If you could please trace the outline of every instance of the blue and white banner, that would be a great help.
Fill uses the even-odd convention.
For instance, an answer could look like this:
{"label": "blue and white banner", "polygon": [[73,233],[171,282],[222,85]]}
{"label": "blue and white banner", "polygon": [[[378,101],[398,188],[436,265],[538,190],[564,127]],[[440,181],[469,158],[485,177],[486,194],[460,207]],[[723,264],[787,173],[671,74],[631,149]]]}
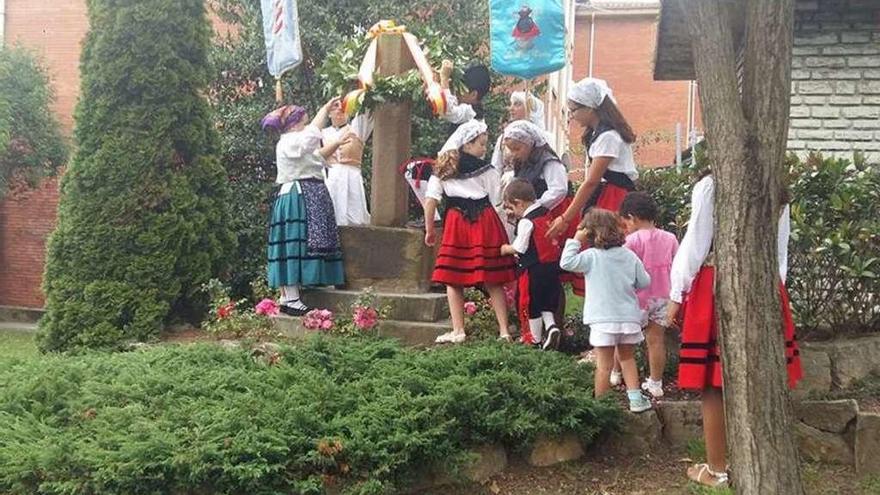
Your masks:
{"label": "blue and white banner", "polygon": [[263,27],[267,53],[267,63],[270,74],[279,78],[284,72],[295,67],[301,63],[303,58],[302,53],[297,7],[296,0],[261,0],[261,4],[263,19]]}
{"label": "blue and white banner", "polygon": [[492,67],[499,73],[529,79],[561,69],[566,64],[565,41],[565,14],[562,0],[490,0],[490,42]]}

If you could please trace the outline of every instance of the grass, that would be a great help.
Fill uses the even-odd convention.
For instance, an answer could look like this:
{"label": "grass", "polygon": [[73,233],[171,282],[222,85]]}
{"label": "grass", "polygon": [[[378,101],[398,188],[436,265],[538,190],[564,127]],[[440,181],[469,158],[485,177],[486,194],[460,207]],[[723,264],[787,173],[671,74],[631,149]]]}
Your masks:
{"label": "grass", "polygon": [[38,355],[38,352],[35,341],[35,332],[24,330],[0,330],[0,363],[17,359],[25,359],[32,358]]}

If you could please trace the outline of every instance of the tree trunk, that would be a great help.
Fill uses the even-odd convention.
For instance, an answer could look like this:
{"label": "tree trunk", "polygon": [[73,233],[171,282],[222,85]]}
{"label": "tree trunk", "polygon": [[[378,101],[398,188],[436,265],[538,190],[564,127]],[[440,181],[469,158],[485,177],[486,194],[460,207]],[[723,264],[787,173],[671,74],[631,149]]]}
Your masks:
{"label": "tree trunk", "polygon": [[[780,306],[776,239],[785,173],[784,162],[788,126],[793,26],[793,0],[678,0],[688,22],[709,150],[716,186],[715,209],[716,309],[721,345],[727,432],[733,484],[739,494],[804,494],[799,474],[799,459],[792,435],[791,408],[785,375],[785,358]],[[738,92],[737,45],[742,46],[742,94]],[[736,19],[745,15],[745,29],[742,36],[737,36]]]}

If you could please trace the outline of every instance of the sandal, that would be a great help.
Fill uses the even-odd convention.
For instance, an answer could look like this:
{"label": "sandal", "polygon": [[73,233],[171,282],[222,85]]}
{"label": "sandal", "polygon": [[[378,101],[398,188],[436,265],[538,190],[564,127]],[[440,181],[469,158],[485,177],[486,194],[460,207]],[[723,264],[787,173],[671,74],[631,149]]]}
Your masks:
{"label": "sandal", "polygon": [[513,337],[509,334],[505,334],[507,335],[502,335],[497,338],[498,342],[512,343],[514,342]]}
{"label": "sandal", "polygon": [[[298,317],[303,316],[313,309],[303,304],[299,298],[296,299],[290,300],[282,303],[279,307],[279,311],[284,314],[289,316]],[[293,304],[300,302],[303,306],[302,308],[298,308],[293,306]]]}
{"label": "sandal", "polygon": [[688,470],[687,475],[690,480],[701,485],[716,488],[726,487],[729,482],[728,472],[715,472],[710,469],[708,463],[701,463],[691,466]]}

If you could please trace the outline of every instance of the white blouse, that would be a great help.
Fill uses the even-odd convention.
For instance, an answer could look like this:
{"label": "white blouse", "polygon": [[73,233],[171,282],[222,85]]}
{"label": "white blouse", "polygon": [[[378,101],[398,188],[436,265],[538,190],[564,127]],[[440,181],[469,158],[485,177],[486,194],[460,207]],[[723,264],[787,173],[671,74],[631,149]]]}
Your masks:
{"label": "white blouse", "polygon": [[458,98],[448,89],[443,90],[446,100],[447,110],[443,117],[446,120],[454,124],[461,124],[476,118],[476,113],[471,105],[464,103],[459,103]]}
{"label": "white blouse", "polygon": [[351,132],[363,142],[368,140],[372,132],[374,123],[372,116],[368,113],[362,113],[355,116],[348,124],[338,128],[331,126],[324,128],[321,132],[325,144],[338,140],[347,132]]}
{"label": "white blouse", "polygon": [[275,182],[279,184],[285,184],[301,179],[313,178],[322,179],[325,162],[318,152],[321,144],[322,134],[316,126],[309,124],[301,131],[282,133],[276,147],[276,161],[277,173]]}
{"label": "white blouse", "polygon": [[542,206],[538,203],[534,203],[523,212],[523,217],[518,221],[516,229],[516,235],[511,244],[514,250],[521,255],[525,253],[528,249],[534,228],[534,223],[525,216]]}
{"label": "white blouse", "polygon": [[[704,263],[712,247],[714,231],[714,178],[710,175],[700,180],[694,187],[691,200],[691,214],[686,233],[673,260],[670,273],[671,283],[670,299],[674,302],[681,303],[684,294],[690,291],[692,283],[701,267]],[[786,204],[780,215],[777,245],[780,278],[784,283],[787,275],[788,242],[790,235],[790,210]]]}
{"label": "white blouse", "polygon": [[496,205],[500,200],[500,176],[496,170],[491,167],[477,176],[465,178],[454,178],[443,180],[432,174],[427,185],[426,197],[440,202],[444,194],[450,197],[457,197],[469,199],[480,199],[488,196],[491,204]]}
{"label": "white blouse", "polygon": [[551,211],[564,200],[568,193],[568,177],[566,169],[562,162],[554,160],[546,165],[542,171],[541,178],[547,183],[547,189],[536,201],[546,208]]}
{"label": "white blouse", "polygon": [[625,142],[617,130],[610,130],[600,134],[591,145],[589,149],[589,157],[595,158],[600,157],[608,157],[613,158],[609,164],[608,170],[626,174],[632,180],[636,180],[639,174],[635,163],[631,144]]}

